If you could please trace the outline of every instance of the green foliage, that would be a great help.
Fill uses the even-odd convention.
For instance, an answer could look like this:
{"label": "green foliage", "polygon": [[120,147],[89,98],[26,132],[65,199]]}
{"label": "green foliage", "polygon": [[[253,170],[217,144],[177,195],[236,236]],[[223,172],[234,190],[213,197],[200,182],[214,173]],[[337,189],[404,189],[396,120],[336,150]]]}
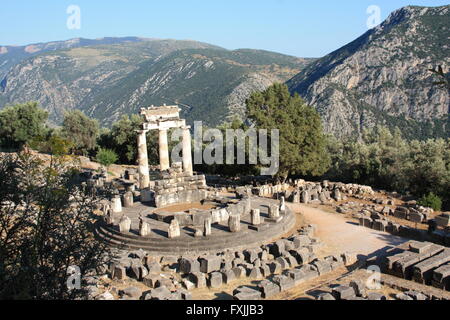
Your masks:
{"label": "green foliage", "polygon": [[73,145],[72,151],[77,154],[86,155],[88,154],[88,152],[95,149],[97,145],[97,138],[99,134],[99,126],[97,120],[87,117],[83,112],[78,110],[74,110],[66,113],[63,123],[62,129],[62,133],[63,137],[69,140]]}
{"label": "green foliage", "polygon": [[418,204],[422,206],[431,208],[436,211],[440,211],[442,208],[442,201],[440,197],[431,192],[429,194],[422,197],[418,202]]}
{"label": "green foliage", "polygon": [[[233,177],[249,175],[259,175],[260,173],[257,166],[248,164],[249,154],[249,146],[248,139],[245,143],[245,158],[248,162],[245,164],[238,164],[237,139],[235,139],[234,161],[234,165],[220,164],[214,164],[210,165],[204,164],[195,166],[195,170],[198,171],[214,175],[219,175],[229,177]],[[227,123],[223,124],[217,128],[221,132],[224,143],[222,153],[224,157],[223,161],[225,162],[227,156],[227,152],[225,143],[227,140],[227,129],[240,130],[244,132],[249,129],[242,121],[236,118],[231,123]],[[204,152],[206,147],[210,143],[207,143],[202,145],[202,152]],[[205,130],[207,128],[202,128]]]}
{"label": "green foliage", "polygon": [[56,157],[48,164],[27,153],[23,153],[0,157],[0,180],[2,184],[0,191],[0,300],[11,299],[57,300],[83,298],[86,293],[84,289],[69,291],[67,284],[69,266],[78,266],[83,276],[88,270],[100,268],[105,262],[106,245],[94,240],[93,225],[96,217],[93,213],[101,199],[85,188],[81,188],[72,182],[77,168],[65,161],[63,157]]}
{"label": "green foliage", "polygon": [[45,135],[35,137],[30,143],[30,147],[38,152],[45,153],[53,155],[58,156],[68,155],[73,146],[73,144],[67,139],[63,138],[59,129],[51,129],[46,132]]}
{"label": "green foliage", "polygon": [[[102,131],[98,140],[98,145],[102,148],[113,150],[118,156],[119,163],[124,164],[136,164],[137,158],[137,130],[143,125],[143,119],[137,115],[124,115],[118,122],[114,123],[110,130],[105,129]],[[158,134],[156,131],[152,131],[147,134],[148,156],[150,164],[159,164],[158,145]]]}
{"label": "green foliage", "polygon": [[40,108],[36,102],[30,102],[23,104],[19,104],[5,108],[4,110],[0,111],[0,147],[8,149],[19,149],[30,142],[37,137],[45,135],[47,129],[45,125],[48,116],[47,112]]}
{"label": "green foliage", "polygon": [[103,165],[107,167],[108,166],[117,162],[118,158],[118,156],[113,150],[100,148],[98,152],[97,151],[96,161]]}
{"label": "green foliage", "polygon": [[285,178],[291,175],[304,175],[319,176],[325,173],[329,169],[330,160],[326,148],[326,138],[323,132],[321,118],[315,109],[307,105],[297,94],[293,98],[290,94],[287,86],[283,84],[275,84],[263,92],[255,92],[247,101],[247,105],[248,117],[255,122],[257,128],[270,130],[274,129],[278,129],[280,133],[280,141],[279,145],[280,159],[280,169],[278,175]]}
{"label": "green foliage", "polygon": [[408,141],[403,138],[401,132],[398,128],[393,132],[382,126],[365,131],[360,141],[350,140],[344,142],[331,138],[328,146],[329,152],[332,156],[332,167],[325,177],[330,179],[344,182],[366,184],[382,189],[396,191],[404,193],[409,192],[418,198],[432,192],[442,198],[444,206],[450,207],[450,139],[429,139],[425,141]]}

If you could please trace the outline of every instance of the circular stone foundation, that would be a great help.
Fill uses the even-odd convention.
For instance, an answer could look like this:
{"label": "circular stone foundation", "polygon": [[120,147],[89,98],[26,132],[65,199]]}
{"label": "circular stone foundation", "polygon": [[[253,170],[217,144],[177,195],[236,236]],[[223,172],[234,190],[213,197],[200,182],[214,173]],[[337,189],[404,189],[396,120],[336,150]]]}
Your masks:
{"label": "circular stone foundation", "polygon": [[[218,252],[228,250],[237,250],[242,248],[261,245],[280,237],[291,230],[295,225],[296,219],[294,214],[287,208],[285,213],[281,215],[282,219],[277,222],[271,221],[268,214],[269,206],[276,203],[272,200],[257,198],[251,198],[252,209],[260,209],[262,219],[267,220],[258,226],[252,226],[249,215],[241,217],[241,230],[234,233],[230,232],[227,222],[217,223],[211,225],[212,232],[210,236],[195,237],[196,227],[186,226],[180,228],[181,236],[173,239],[168,239],[168,223],[155,218],[155,210],[159,213],[164,212],[164,208],[155,209],[137,202],[132,208],[125,208],[121,214],[116,214],[116,217],[127,216],[131,221],[131,227],[130,232],[120,233],[118,225],[107,225],[102,218],[97,223],[96,236],[114,247],[126,249],[142,249],[150,253],[164,255],[180,255]],[[144,237],[139,236],[139,216],[149,217],[145,220],[150,226],[151,230],[150,236]],[[191,205],[193,209],[198,209],[195,205]]]}

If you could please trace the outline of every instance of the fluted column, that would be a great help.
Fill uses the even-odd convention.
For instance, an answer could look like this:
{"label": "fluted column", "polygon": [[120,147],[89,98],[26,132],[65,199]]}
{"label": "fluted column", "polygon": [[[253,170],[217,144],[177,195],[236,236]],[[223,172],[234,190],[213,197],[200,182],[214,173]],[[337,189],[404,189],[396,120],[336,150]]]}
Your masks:
{"label": "fluted column", "polygon": [[167,129],[160,129],[159,132],[159,146],[160,166],[160,170],[163,171],[168,170],[170,167],[169,153]]}
{"label": "fluted column", "polygon": [[183,158],[183,165],[184,171],[190,174],[191,175],[193,175],[192,153],[192,150],[190,128],[189,126],[182,128],[183,132],[182,150]]}
{"label": "fluted column", "polygon": [[148,158],[147,145],[147,141],[146,136],[147,130],[138,130],[138,163],[139,181],[139,185],[141,190],[148,188],[150,183],[149,170]]}

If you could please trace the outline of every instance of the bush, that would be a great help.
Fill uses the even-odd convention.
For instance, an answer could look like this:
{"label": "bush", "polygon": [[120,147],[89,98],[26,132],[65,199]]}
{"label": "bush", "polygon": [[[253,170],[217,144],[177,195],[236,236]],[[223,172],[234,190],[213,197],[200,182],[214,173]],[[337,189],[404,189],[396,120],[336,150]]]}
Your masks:
{"label": "bush", "polygon": [[431,192],[427,195],[423,196],[418,202],[418,204],[422,206],[431,208],[436,211],[441,211],[442,207],[442,201],[440,197]]}
{"label": "bush", "polygon": [[96,159],[99,163],[107,167],[108,166],[115,163],[118,159],[118,155],[112,150],[108,149],[104,149],[100,148],[97,154]]}
{"label": "bush", "polygon": [[72,150],[75,154],[80,155],[87,155],[91,150],[95,150],[97,146],[97,138],[99,134],[99,125],[97,120],[89,118],[89,117],[79,110],[74,110],[66,113],[65,115],[62,127],[62,133],[63,137],[71,142],[73,146]]}
{"label": "bush", "polygon": [[80,299],[86,297],[86,290],[83,285],[80,289],[70,290],[68,285],[70,279],[68,274],[69,266],[77,266],[83,276],[88,270],[101,268],[104,263],[108,263],[108,249],[106,244],[94,240],[93,222],[96,217],[93,212],[103,198],[92,193],[90,189],[75,184],[78,172],[76,163],[65,161],[65,157],[55,157],[53,162],[48,163],[28,153],[0,156],[0,231],[0,300],[16,300],[52,300]]}
{"label": "bush", "polygon": [[25,145],[30,143],[35,138],[46,134],[47,129],[45,125],[48,116],[47,112],[40,108],[36,102],[30,102],[23,104],[19,104],[7,107],[0,112],[0,148],[15,150],[20,149]]}

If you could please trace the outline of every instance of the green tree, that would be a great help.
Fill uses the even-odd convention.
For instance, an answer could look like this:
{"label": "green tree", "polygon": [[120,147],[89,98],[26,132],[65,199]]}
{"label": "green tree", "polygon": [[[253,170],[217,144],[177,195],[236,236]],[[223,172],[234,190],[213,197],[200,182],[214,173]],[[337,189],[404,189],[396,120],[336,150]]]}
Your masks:
{"label": "green tree", "polygon": [[70,163],[64,161],[64,157],[54,157],[49,164],[27,153],[0,156],[0,180],[2,184],[0,191],[0,299],[70,299],[86,297],[83,288],[70,291],[67,285],[69,266],[79,266],[82,275],[93,269],[100,270],[106,261],[108,249],[105,244],[95,240],[93,235],[94,223],[98,217],[93,214],[101,199],[89,190],[74,183],[74,175],[79,171]]}
{"label": "green tree", "polygon": [[28,144],[36,137],[45,135],[47,129],[45,123],[48,117],[48,113],[39,107],[36,102],[29,102],[24,104],[19,104],[7,107],[4,110],[0,111],[0,147],[11,149],[19,149]]}
{"label": "green tree", "polygon": [[278,129],[280,134],[280,142],[279,146],[280,160],[280,166],[278,176],[286,179],[289,175],[318,176],[323,175],[328,169],[330,165],[330,158],[326,149],[327,142],[323,130],[321,119],[316,110],[305,103],[298,94],[291,96],[287,86],[283,84],[275,84],[263,92],[259,92],[253,93],[246,103],[247,105],[248,117],[255,123],[257,128],[270,130],[274,129]]}
{"label": "green tree", "polygon": [[97,145],[97,140],[99,133],[99,126],[97,120],[92,119],[87,116],[82,112],[78,110],[74,110],[66,113],[65,115],[62,127],[62,133],[63,137],[69,140],[73,145],[72,151],[76,154],[83,155],[87,155],[89,151],[91,151],[95,149]]}
{"label": "green tree", "polygon": [[440,211],[442,208],[442,201],[440,197],[431,192],[429,194],[424,196],[420,199],[419,198],[418,204],[422,206],[431,208],[436,211]]}
{"label": "green tree", "polygon": [[[115,151],[118,156],[118,161],[122,164],[135,164],[137,160],[137,130],[143,125],[143,118],[137,115],[124,115],[118,122],[114,123],[110,130],[103,130],[98,140],[98,143],[100,147]],[[158,164],[159,159],[158,152],[158,136],[156,131],[152,131],[147,134],[148,154],[150,164]]]}
{"label": "green tree", "polygon": [[96,161],[98,162],[104,166],[108,167],[108,166],[113,164],[117,162],[118,158],[117,154],[113,151],[114,150],[100,148],[96,156]]}

